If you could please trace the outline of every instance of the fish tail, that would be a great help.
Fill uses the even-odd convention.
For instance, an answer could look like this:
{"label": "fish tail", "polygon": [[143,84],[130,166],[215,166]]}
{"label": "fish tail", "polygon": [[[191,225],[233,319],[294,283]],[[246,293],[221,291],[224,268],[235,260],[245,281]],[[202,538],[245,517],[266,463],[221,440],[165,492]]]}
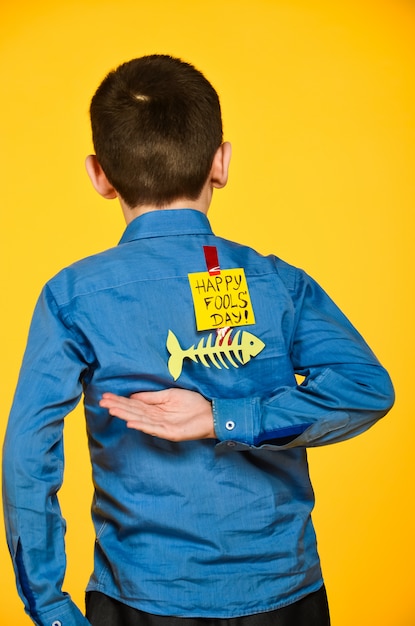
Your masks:
{"label": "fish tail", "polygon": [[171,355],[168,360],[168,369],[174,380],[178,379],[182,371],[183,365],[183,361],[185,357],[185,353],[182,349],[177,338],[171,330],[169,330],[167,339],[166,344],[167,349]]}

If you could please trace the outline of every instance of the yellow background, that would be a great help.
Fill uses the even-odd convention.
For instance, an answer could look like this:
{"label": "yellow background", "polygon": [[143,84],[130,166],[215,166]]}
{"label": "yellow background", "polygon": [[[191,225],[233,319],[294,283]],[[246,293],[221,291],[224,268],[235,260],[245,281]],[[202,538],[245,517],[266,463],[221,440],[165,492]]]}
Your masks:
{"label": "yellow background", "polygon": [[[211,80],[221,95],[226,134],[234,149],[230,184],[216,194],[210,215],[216,232],[278,255],[312,274],[329,292],[370,343],[393,377],[398,400],[391,414],[370,431],[355,440],[309,452],[317,503],[314,515],[334,626],[411,626],[415,625],[414,574],[414,395],[411,369],[414,347],[414,244],[415,92],[415,3],[409,0],[154,0],[145,3],[138,0],[4,0],[1,5],[0,34],[1,301],[1,431],[3,435],[34,303],[42,284],[64,265],[117,243],[124,227],[116,202],[106,202],[95,195],[84,172],[83,157],[91,151],[87,111],[92,93],[109,69],[128,59],[148,53],[169,53],[193,62]],[[91,488],[81,408],[66,420],[67,468],[61,502],[68,522],[67,545],[69,563],[65,588],[83,606],[83,590],[91,568],[93,538],[89,514]],[[4,539],[0,537],[0,626],[30,624],[17,597]]]}

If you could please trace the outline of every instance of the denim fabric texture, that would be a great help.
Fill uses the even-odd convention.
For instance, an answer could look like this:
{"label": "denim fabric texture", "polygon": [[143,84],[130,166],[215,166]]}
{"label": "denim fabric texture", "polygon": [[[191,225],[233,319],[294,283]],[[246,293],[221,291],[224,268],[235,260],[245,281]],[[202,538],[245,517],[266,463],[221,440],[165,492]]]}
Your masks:
{"label": "denim fabric texture", "polygon": [[[302,271],[273,256],[263,256],[249,248],[214,236],[207,217],[198,211],[184,209],[150,212],[130,222],[118,246],[67,267],[45,285],[35,310],[4,446],[4,502],[8,540],[20,592],[28,613],[39,626],[82,626],[89,623],[61,588],[65,570],[64,523],[56,496],[63,479],[63,419],[83,397],[95,490],[92,513],[96,534],[94,571],[87,586],[145,612],[160,615],[227,618],[255,614],[288,605],[321,588],[322,578],[311,515],[314,499],[307,463],[306,448],[344,440],[366,430],[387,412],[393,402],[393,389],[388,375],[357,331],[315,281]],[[256,323],[230,330],[233,341],[237,330],[250,332],[265,345],[255,356],[243,359],[224,351],[217,359],[196,354],[215,330],[197,331],[188,273],[207,272],[203,246],[216,246],[221,269],[244,268]],[[158,390],[173,386],[196,390],[212,401],[217,439],[173,443],[132,430],[97,404],[105,391],[127,396],[142,390]],[[175,380],[169,370],[168,331],[178,339],[181,371]],[[298,385],[296,373],[305,379]]]}

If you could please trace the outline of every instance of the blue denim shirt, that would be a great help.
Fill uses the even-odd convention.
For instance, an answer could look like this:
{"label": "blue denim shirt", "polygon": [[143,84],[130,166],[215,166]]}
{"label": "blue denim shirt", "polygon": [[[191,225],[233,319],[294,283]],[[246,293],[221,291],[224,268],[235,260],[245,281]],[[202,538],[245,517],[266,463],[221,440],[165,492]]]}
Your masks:
{"label": "blue denim shirt", "polygon": [[[264,257],[251,249],[214,236],[205,215],[189,209],[149,212],[130,223],[118,247],[81,261],[63,270],[45,286],[36,307],[4,445],[4,500],[8,541],[16,572],[19,591],[29,615],[40,626],[82,626],[88,622],[61,587],[65,569],[64,525],[57,498],[63,475],[63,420],[83,395],[95,491],[92,513],[96,531],[95,566],[88,586],[152,614],[225,618],[261,612],[284,606],[321,587],[322,579],[311,515],[314,499],[307,466],[306,447],[344,440],[365,430],[386,413],[394,401],[390,379],[365,342],[321,288],[308,275],[273,256]],[[141,390],[157,390],[173,386],[195,390],[212,400],[217,439],[174,443],[128,429],[123,421],[111,416],[98,403],[104,391],[127,396]],[[256,324],[231,329],[221,350],[212,330],[197,331],[188,273],[207,272],[203,246],[216,246],[221,269],[244,268]],[[173,376],[169,364],[174,352],[177,366]],[[257,341],[260,348],[249,352],[249,346]],[[305,379],[297,384],[296,374]]]}

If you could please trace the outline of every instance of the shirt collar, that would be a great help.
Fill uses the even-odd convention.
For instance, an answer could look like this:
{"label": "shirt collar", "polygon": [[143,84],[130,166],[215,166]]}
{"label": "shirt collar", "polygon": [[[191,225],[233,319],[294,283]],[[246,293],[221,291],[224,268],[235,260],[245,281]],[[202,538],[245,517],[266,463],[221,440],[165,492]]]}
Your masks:
{"label": "shirt collar", "polygon": [[160,237],[175,235],[202,234],[213,234],[210,224],[206,215],[199,211],[192,209],[171,209],[167,210],[157,210],[146,213],[134,219],[127,227],[119,243],[124,244],[138,239]]}

